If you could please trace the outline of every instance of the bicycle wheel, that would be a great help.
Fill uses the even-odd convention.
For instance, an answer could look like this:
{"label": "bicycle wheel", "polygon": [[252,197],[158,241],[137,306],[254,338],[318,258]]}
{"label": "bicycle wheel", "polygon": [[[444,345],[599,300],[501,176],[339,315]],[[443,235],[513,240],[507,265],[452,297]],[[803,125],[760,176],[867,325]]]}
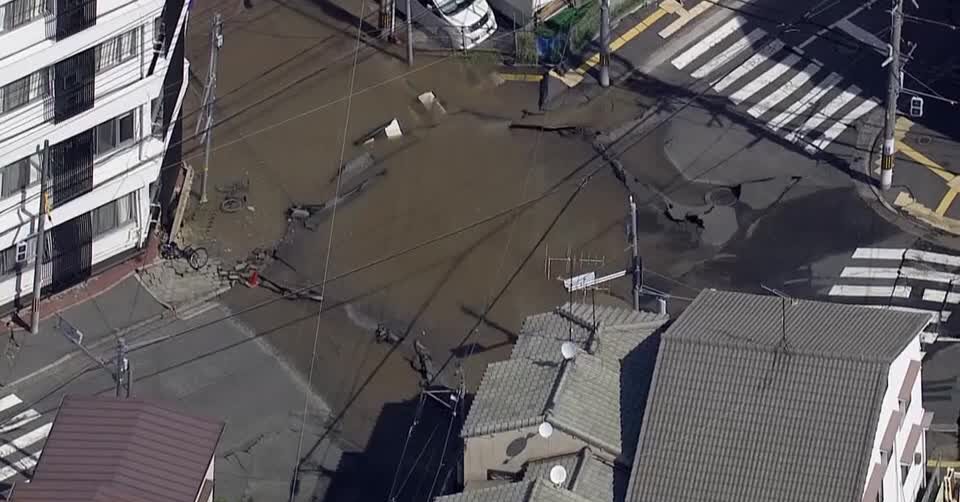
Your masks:
{"label": "bicycle wheel", "polygon": [[164,259],[171,259],[176,258],[177,253],[175,247],[172,243],[165,243],[167,242],[159,244],[159,252],[160,256]]}
{"label": "bicycle wheel", "polygon": [[199,247],[191,250],[188,257],[188,262],[194,270],[199,270],[203,268],[207,265],[208,259],[208,254],[205,248]]}
{"label": "bicycle wheel", "polygon": [[221,203],[220,207],[223,212],[229,213],[233,213],[239,211],[243,206],[241,198],[227,197]]}

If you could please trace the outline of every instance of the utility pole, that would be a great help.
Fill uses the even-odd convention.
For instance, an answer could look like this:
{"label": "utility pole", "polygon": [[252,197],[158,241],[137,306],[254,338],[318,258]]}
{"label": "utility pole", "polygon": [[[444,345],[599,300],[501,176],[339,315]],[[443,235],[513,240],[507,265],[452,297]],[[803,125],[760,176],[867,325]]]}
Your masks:
{"label": "utility pole", "polygon": [[[120,336],[117,341],[115,368],[116,397],[126,397],[130,397],[131,386],[130,369],[128,358],[126,357],[127,349],[124,339]],[[125,396],[123,392],[125,389]]]}
{"label": "utility pole", "polygon": [[406,23],[407,55],[408,66],[412,67],[413,65],[414,52],[413,47],[413,42],[412,19],[413,17],[411,9],[411,0],[405,0],[406,4]]}
{"label": "utility pole", "polygon": [[203,97],[204,117],[197,124],[197,134],[203,126],[204,134],[204,164],[201,182],[201,192],[200,203],[207,203],[208,179],[212,137],[212,130],[217,81],[218,65],[218,55],[223,42],[222,27],[222,17],[220,13],[215,13],[211,33],[210,59],[207,80]]}
{"label": "utility pole", "polygon": [[633,284],[633,297],[635,310],[640,310],[640,293],[643,281],[642,274],[642,264],[638,246],[637,217],[637,207],[632,193],[629,199],[630,209],[632,248]]}
{"label": "utility pole", "polygon": [[891,187],[894,164],[894,157],[896,152],[895,137],[895,129],[897,106],[900,91],[902,67],[900,59],[901,49],[901,37],[903,17],[903,0],[893,0],[891,39],[889,48],[890,55],[887,61],[889,70],[885,120],[884,125],[884,137],[881,168],[881,185],[883,190],[887,190]]}
{"label": "utility pole", "polygon": [[600,0],[600,11],[601,15],[600,20],[601,25],[600,28],[600,83],[603,88],[609,87],[610,83],[609,69],[610,61],[610,54],[609,50],[610,42],[610,23],[609,0]]}
{"label": "utility pole", "polygon": [[33,293],[31,320],[31,331],[34,335],[39,333],[40,309],[40,303],[42,284],[42,262],[45,240],[45,224],[48,217],[47,181],[49,166],[49,141],[45,139],[42,154],[39,145],[36,150],[41,159],[41,171],[40,175],[41,181],[40,200],[39,204],[37,234],[34,257],[34,270]]}

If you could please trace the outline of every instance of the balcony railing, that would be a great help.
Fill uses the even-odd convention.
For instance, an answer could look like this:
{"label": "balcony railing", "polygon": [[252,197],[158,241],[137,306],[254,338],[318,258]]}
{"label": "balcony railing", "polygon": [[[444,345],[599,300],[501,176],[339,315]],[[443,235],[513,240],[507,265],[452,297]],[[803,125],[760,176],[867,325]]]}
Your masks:
{"label": "balcony railing", "polygon": [[96,18],[97,4],[96,0],[56,0],[56,12],[55,37],[58,41],[80,32],[96,23]]}

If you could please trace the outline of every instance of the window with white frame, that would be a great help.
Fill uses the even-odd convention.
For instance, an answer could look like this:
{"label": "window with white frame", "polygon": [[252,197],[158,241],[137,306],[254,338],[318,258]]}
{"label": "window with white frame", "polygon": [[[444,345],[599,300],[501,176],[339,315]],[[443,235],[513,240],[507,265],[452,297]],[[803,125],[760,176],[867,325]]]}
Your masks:
{"label": "window with white frame", "polygon": [[13,0],[0,5],[0,32],[11,30],[19,27],[29,22],[47,15],[52,14],[52,0]]}
{"label": "window with white frame", "polygon": [[39,181],[40,169],[40,155],[34,154],[9,164],[0,168],[0,197],[5,198]]}
{"label": "window with white frame", "polygon": [[95,156],[101,157],[133,144],[135,135],[135,109],[131,111],[107,121],[95,127]]}
{"label": "window with white frame", "polygon": [[165,24],[162,16],[159,16],[154,19],[153,26],[153,35],[154,51],[158,52],[162,51],[164,47],[165,29]]}
{"label": "window with white frame", "polygon": [[110,39],[102,43],[95,47],[95,72],[100,73],[115,67],[137,56],[139,27]]}
{"label": "window with white frame", "polygon": [[6,113],[22,107],[33,101],[49,96],[51,92],[50,85],[50,67],[46,67],[31,74],[15,80],[0,88],[0,113]]}
{"label": "window with white frame", "polygon": [[162,137],[163,133],[163,96],[152,99],[150,104],[151,114],[151,134],[155,137]]}
{"label": "window with white frame", "polygon": [[136,220],[136,194],[139,193],[135,191],[129,194],[104,205],[92,211],[92,232],[94,237],[102,235],[119,228]]}

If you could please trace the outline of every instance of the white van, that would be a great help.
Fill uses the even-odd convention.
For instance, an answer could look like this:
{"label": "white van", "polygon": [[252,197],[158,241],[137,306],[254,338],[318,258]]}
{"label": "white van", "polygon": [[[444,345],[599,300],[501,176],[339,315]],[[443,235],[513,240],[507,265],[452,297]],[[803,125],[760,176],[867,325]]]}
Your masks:
{"label": "white van", "polygon": [[[497,24],[493,12],[486,0],[409,0],[413,14],[413,20],[432,34],[437,34],[444,38],[443,42],[449,42],[450,46],[459,50],[470,49],[485,41],[497,31]],[[406,0],[395,0],[397,9],[406,16]]]}

